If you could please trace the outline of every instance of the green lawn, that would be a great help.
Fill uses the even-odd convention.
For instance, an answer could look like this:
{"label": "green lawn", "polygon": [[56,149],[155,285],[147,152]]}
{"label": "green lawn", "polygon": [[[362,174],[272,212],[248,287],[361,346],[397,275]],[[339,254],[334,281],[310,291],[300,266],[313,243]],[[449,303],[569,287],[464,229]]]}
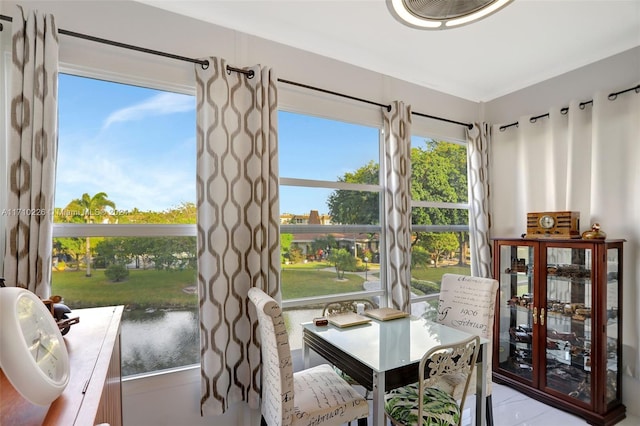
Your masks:
{"label": "green lawn", "polygon": [[437,268],[431,267],[423,267],[413,268],[411,272],[412,278],[418,280],[425,281],[429,281],[437,283],[440,283],[442,275],[446,273],[465,275],[470,275],[470,266],[442,266]]}
{"label": "green lawn", "polygon": [[358,275],[346,273],[344,280],[337,280],[337,274],[328,270],[283,269],[281,273],[283,299],[292,299],[325,295],[329,294],[353,292],[362,290],[364,279]]}
{"label": "green lawn", "polygon": [[[72,308],[80,308],[124,304],[133,307],[149,307],[162,308],[193,307],[197,306],[197,295],[183,290],[196,287],[196,275],[193,270],[175,271],[141,270],[131,270],[127,280],[117,283],[110,282],[104,275],[104,270],[92,270],[92,277],[86,277],[84,271],[53,271],[52,276],[52,294],[61,295],[68,306]],[[338,280],[335,271],[327,264],[319,262],[310,262],[306,264],[282,265],[282,295],[284,299],[292,299],[361,291],[364,280],[360,275],[346,273],[344,280]],[[444,266],[437,268],[414,268],[412,275],[414,279],[440,283],[442,273],[456,273],[469,275],[469,267]],[[377,265],[369,269],[370,278],[378,275],[379,271]]]}
{"label": "green lawn", "polygon": [[[193,307],[197,305],[197,295],[186,293],[182,290],[196,285],[195,271],[131,270],[128,279],[118,283],[111,282],[104,276],[104,270],[92,270],[92,277],[86,277],[84,271],[53,271],[52,276],[52,294],[60,294],[68,306],[74,308],[80,308],[121,304],[142,307],[170,308],[179,307]],[[338,281],[335,272],[306,266],[299,268],[282,268],[283,298],[288,299],[357,291],[362,290],[363,277],[346,274],[345,279]]]}
{"label": "green lawn", "polygon": [[186,293],[182,290],[196,285],[196,276],[194,270],[174,271],[142,270],[131,270],[128,279],[122,282],[115,283],[108,280],[104,274],[104,270],[92,270],[92,277],[85,277],[85,271],[66,271],[62,272],[54,271],[52,275],[52,294],[60,294],[68,306],[72,308],[78,308],[124,304],[142,307],[181,307],[188,306],[193,307],[197,305],[197,295]]}

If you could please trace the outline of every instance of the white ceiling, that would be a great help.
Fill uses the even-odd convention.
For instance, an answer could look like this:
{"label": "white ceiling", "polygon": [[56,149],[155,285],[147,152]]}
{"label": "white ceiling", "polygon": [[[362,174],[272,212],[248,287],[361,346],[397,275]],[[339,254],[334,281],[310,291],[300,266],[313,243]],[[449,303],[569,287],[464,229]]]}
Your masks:
{"label": "white ceiling", "polygon": [[384,0],[172,0],[138,0],[143,3],[309,51],[473,101],[487,101],[640,45],[640,0],[516,0],[504,9],[479,22],[455,29],[435,31],[418,30],[403,26],[390,15]]}

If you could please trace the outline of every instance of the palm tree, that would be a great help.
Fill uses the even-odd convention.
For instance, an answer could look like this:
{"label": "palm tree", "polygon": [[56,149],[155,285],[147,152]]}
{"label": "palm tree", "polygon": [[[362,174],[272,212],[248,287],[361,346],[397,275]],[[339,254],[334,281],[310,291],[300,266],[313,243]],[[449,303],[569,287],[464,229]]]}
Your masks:
{"label": "palm tree", "polygon": [[[67,210],[81,213],[85,223],[95,223],[94,218],[102,216],[108,216],[107,207],[111,207],[115,211],[115,203],[108,199],[108,195],[104,192],[98,192],[92,198],[88,193],[84,193],[81,198],[72,200],[67,206]],[[86,237],[86,247],[85,251],[86,263],[86,276],[90,278],[91,274],[90,263],[91,259],[90,254],[90,237]]]}

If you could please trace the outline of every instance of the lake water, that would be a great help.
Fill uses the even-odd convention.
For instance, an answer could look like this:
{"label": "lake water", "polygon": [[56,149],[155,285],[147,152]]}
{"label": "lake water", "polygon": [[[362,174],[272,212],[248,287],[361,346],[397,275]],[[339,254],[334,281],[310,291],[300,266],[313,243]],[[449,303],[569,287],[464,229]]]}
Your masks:
{"label": "lake water", "polygon": [[200,363],[199,349],[198,310],[176,311],[158,310],[154,311],[138,310],[124,311],[121,328],[122,376],[144,373]]}
{"label": "lake water", "polygon": [[[121,327],[122,376],[127,376],[151,372],[200,363],[198,314],[198,310],[183,310],[179,311],[167,310],[132,310],[124,312]],[[290,310],[284,313],[286,322],[289,326],[290,344],[292,349],[302,348],[302,330],[300,323],[308,321],[320,314],[319,310],[305,310]]]}
{"label": "lake water", "polygon": [[[200,360],[199,340],[198,311],[194,310],[132,310],[124,312],[121,327],[122,375],[127,376],[180,367],[187,365],[199,364]],[[298,309],[284,311],[285,320],[288,330],[291,350],[300,349],[302,345],[302,330],[301,323],[309,321],[321,314],[321,309]],[[426,307],[425,303],[417,303],[412,306],[412,315],[422,315]]]}

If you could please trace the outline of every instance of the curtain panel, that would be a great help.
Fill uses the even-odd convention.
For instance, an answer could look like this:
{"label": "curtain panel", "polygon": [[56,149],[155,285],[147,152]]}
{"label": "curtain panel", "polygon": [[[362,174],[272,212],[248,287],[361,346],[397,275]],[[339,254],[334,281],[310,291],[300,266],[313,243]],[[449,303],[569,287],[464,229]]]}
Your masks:
{"label": "curtain panel", "polygon": [[7,285],[26,288],[43,298],[49,298],[51,290],[52,240],[56,157],[57,153],[57,117],[58,35],[54,17],[49,14],[42,14],[36,11],[28,12],[19,7],[12,19],[12,78],[9,90],[10,106],[10,121],[7,157],[8,170],[7,179],[8,184],[5,252],[3,270]]}
{"label": "curtain panel", "polygon": [[405,106],[403,102],[396,101],[391,103],[390,110],[383,109],[383,121],[385,174],[383,178],[384,198],[384,234],[387,257],[387,289],[389,306],[411,313],[410,292],[411,217],[411,195],[410,190],[411,168],[411,106]]}
{"label": "curtain panel", "polygon": [[276,77],[270,68],[255,66],[246,70],[254,72],[252,76],[228,70],[225,59],[211,57],[207,68],[195,65],[197,100],[197,227],[201,362],[201,414],[223,414],[233,403],[244,401],[252,408],[258,408],[260,397],[260,352],[257,317],[249,308],[248,289],[258,287],[279,301],[281,297],[280,281],[279,211]]}
{"label": "curtain panel", "polygon": [[626,404],[630,404],[637,393],[629,385],[640,391],[640,313],[637,307],[640,303],[640,292],[637,285],[640,280],[640,190],[640,175],[638,171],[640,123],[640,96],[637,91],[631,91],[609,99],[608,91],[594,94],[592,104],[586,104],[578,100],[571,101],[566,115],[559,107],[551,108],[548,119],[539,119],[532,123],[528,117],[520,117],[518,126],[501,131],[494,127],[491,149],[491,186],[492,236],[499,237],[519,236],[526,231],[526,213],[538,211],[580,211],[581,232],[590,229],[592,223],[599,223],[609,238],[625,238],[623,298],[619,299],[623,312],[623,377],[634,377],[624,384]]}
{"label": "curtain panel", "polygon": [[471,256],[471,275],[477,277],[491,278],[492,272],[491,243],[489,237],[490,228],[489,205],[489,152],[491,129],[487,123],[474,123],[473,128],[466,131],[468,144],[467,152],[469,199],[469,233]]}

